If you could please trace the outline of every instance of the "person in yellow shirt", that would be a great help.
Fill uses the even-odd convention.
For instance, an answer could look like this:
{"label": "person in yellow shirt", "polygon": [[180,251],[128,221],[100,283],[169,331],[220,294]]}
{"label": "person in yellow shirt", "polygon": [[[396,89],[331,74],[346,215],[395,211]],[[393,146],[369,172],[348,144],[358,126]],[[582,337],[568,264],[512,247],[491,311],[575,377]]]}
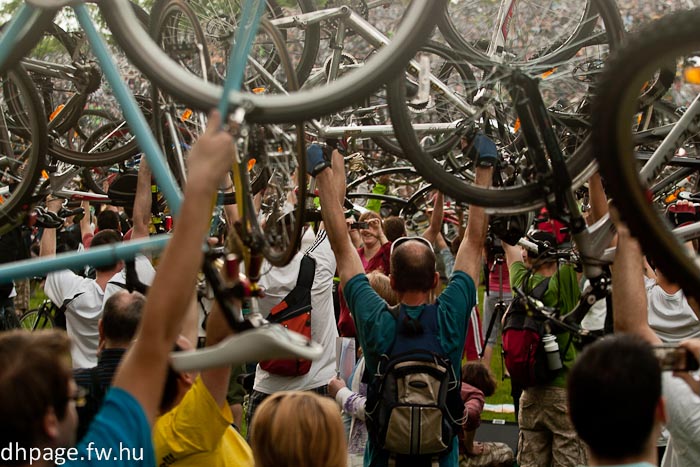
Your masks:
{"label": "person in yellow shirt", "polygon": [[[153,431],[153,441],[157,467],[207,466],[212,467],[253,467],[254,463],[252,452],[245,440],[232,426],[233,418],[226,398],[230,375],[230,366],[202,371],[199,375],[191,373],[177,373],[170,367],[161,405],[161,416],[157,419]],[[224,339],[230,333],[229,328],[220,311],[218,305],[214,305],[207,321],[206,346],[214,345]],[[175,346],[180,350],[190,350],[193,346],[184,336],[180,336]]]}

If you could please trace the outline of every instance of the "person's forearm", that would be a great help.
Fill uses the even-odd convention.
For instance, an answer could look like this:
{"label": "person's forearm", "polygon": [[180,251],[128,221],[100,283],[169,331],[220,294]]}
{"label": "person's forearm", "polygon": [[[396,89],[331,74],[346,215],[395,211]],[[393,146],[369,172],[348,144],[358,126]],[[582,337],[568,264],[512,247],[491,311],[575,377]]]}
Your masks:
{"label": "person's forearm", "polygon": [[[203,382],[219,406],[222,406],[226,401],[226,397],[228,390],[231,368],[229,366],[202,371],[201,376]],[[233,333],[231,329],[223,316],[219,305],[215,302],[207,319],[206,342],[207,347],[215,345],[222,341]]]}
{"label": "person's forearm", "polygon": [[84,212],[83,218],[80,220],[80,224],[81,238],[88,234],[92,234],[93,232],[91,221],[91,214],[89,201],[81,201],[81,207],[83,208]]}
{"label": "person's forearm", "polygon": [[56,229],[50,228],[44,228],[42,234],[40,245],[40,256],[44,257],[47,256],[54,256],[56,253]]}
{"label": "person's forearm", "polygon": [[434,243],[439,235],[442,226],[444,214],[444,198],[443,193],[437,192],[435,198],[434,205],[428,229],[424,232],[423,237],[432,243]]}
{"label": "person's forearm", "polygon": [[143,238],[149,236],[149,228],[152,202],[151,183],[151,170],[147,163],[145,158],[141,158],[137,181],[137,186],[133,212],[133,227],[132,238]]}
{"label": "person's forearm", "polygon": [[338,200],[338,191],[334,185],[333,170],[327,169],[319,173],[316,178],[321,206],[321,211],[326,231],[333,250],[338,260],[338,269],[342,286],[354,275],[364,271],[361,261],[348,235],[342,207]]}
{"label": "person's forearm", "polygon": [[609,210],[606,196],[602,182],[602,179],[599,173],[595,173],[589,180],[589,192],[591,208],[591,224],[596,222],[607,214]]}
{"label": "person's forearm", "polygon": [[647,297],[644,282],[643,260],[641,248],[637,240],[632,237],[626,227],[618,225],[618,234],[619,238],[615,258],[612,277],[614,320],[614,328],[616,332],[625,332],[637,334],[653,342],[658,339],[648,325]]}
{"label": "person's forearm", "polygon": [[[469,209],[469,215],[466,233],[457,253],[455,260],[455,270],[461,270],[467,273],[477,283],[480,277],[481,259],[481,254],[485,240],[488,224],[488,218],[484,208],[472,204]],[[477,167],[475,183],[479,186],[486,187],[491,185],[493,168]]]}

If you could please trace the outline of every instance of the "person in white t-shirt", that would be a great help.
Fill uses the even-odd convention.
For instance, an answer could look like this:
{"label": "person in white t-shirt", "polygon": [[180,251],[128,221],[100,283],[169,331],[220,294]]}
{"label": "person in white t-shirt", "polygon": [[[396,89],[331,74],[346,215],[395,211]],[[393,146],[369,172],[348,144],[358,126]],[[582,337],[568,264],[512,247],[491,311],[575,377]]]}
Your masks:
{"label": "person in white t-shirt", "polygon": [[283,267],[273,267],[261,277],[260,284],[265,292],[265,297],[259,300],[260,310],[263,315],[267,315],[271,309],[283,300],[296,284],[303,256],[307,254],[315,260],[315,274],[311,291],[311,339],[322,345],[325,350],[320,358],[312,362],[310,369],[306,374],[294,377],[275,375],[257,366],[253,391],[250,396],[247,414],[247,422],[250,427],[255,410],[264,399],[278,391],[307,390],[326,395],[328,391],[327,383],[335,374],[335,344],[338,334],[335,320],[332,291],[336,260],[325,231],[321,229],[315,237],[309,228],[303,237],[301,249],[288,265]]}
{"label": "person in white t-shirt", "polygon": [[[325,231],[322,227],[315,236],[309,227],[302,237],[301,248],[288,265],[281,267],[273,267],[261,277],[259,282],[265,292],[265,297],[259,300],[261,314],[266,316],[274,306],[278,305],[296,285],[303,256],[307,254],[315,260],[315,273],[311,290],[311,339],[322,345],[325,350],[320,358],[312,362],[310,369],[306,374],[292,377],[275,375],[257,365],[253,390],[250,395],[246,417],[247,426],[251,426],[255,410],[264,399],[275,392],[293,390],[313,391],[323,395],[328,395],[328,382],[335,374],[335,345],[338,334],[335,318],[333,298],[333,279],[336,268],[336,259]],[[331,163],[338,178],[336,180],[338,186],[345,186],[345,178],[343,157],[337,150],[333,150]],[[342,189],[338,194],[340,203],[344,200],[346,190]]]}
{"label": "person in white t-shirt", "polygon": [[[123,288],[118,285],[127,283],[123,260],[113,264],[96,266],[96,279],[82,277],[69,270],[62,270],[48,273],[45,285],[45,293],[56,305],[61,306],[67,301],[66,314],[66,325],[67,331],[72,340],[71,353],[73,368],[91,368],[97,365],[97,351],[99,338],[98,323],[102,313],[104,302],[112,295]],[[132,239],[147,237],[151,206],[150,171],[143,161],[139,174],[135,200]],[[150,286],[156,273],[147,258],[141,256],[134,259],[139,281]],[[47,228],[43,231],[40,247],[40,256],[53,256],[56,252],[56,230]],[[108,229],[97,233],[92,240],[91,248],[123,241],[121,233]],[[61,199],[48,199],[46,208],[57,213],[63,204]]]}

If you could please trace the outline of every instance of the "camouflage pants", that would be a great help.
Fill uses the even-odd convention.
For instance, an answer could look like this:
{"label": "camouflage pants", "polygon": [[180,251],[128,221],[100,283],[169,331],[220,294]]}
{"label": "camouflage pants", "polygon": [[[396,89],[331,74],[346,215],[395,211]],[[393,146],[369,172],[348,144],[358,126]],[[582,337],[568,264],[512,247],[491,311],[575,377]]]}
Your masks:
{"label": "camouflage pants", "polygon": [[573,467],[587,463],[585,449],[582,441],[578,437],[568,415],[566,389],[554,387],[535,387],[524,390],[520,399],[520,410],[518,420],[520,431],[517,460],[521,467]]}

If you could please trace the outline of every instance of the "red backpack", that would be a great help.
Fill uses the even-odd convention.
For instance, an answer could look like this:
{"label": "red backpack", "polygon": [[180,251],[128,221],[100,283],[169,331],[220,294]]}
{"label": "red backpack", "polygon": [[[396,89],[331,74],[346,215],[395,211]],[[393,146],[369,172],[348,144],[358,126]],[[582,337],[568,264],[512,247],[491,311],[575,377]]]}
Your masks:
{"label": "red backpack", "polygon": [[[546,317],[538,315],[531,309],[526,299],[520,296],[516,296],[505,313],[502,335],[504,361],[514,385],[524,388],[548,383],[553,379],[557,372],[550,371],[547,364],[547,359],[542,338],[546,333],[545,328]],[[546,278],[527,295],[538,300],[542,299],[549,285],[550,278]],[[529,275],[523,283],[528,283]]]}

